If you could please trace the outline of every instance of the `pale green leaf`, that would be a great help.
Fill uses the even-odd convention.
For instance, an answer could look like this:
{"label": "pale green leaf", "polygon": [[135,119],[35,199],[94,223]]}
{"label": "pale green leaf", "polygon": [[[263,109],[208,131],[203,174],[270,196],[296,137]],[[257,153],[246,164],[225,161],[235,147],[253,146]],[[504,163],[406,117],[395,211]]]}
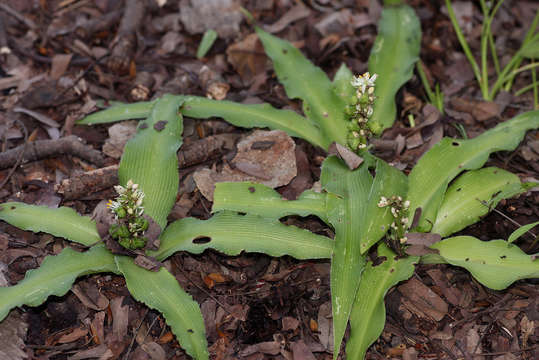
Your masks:
{"label": "pale green leaf", "polygon": [[148,117],[151,110],[155,102],[156,101],[150,101],[148,102],[140,102],[129,104],[116,103],[108,109],[96,112],[78,121],[77,124],[84,124],[89,125],[100,124],[133,119],[142,119]]}
{"label": "pale green leaf", "polygon": [[469,171],[459,176],[451,185],[447,190],[443,201],[437,214],[437,218],[431,231],[445,237],[462,229],[469,225],[477,222],[493,208],[495,208],[498,202],[504,198],[509,198],[525,192],[527,189],[517,176],[507,171],[494,167],[489,167],[477,170]]}
{"label": "pale green leaf", "polygon": [[418,257],[412,256],[398,259],[396,255],[383,243],[378,246],[378,257],[385,257],[385,261],[378,265],[374,266],[372,262],[368,263],[362,276],[359,288],[357,292],[350,318],[350,337],[346,346],[347,360],[363,360],[368,347],[379,337],[384,327],[386,318],[385,311],[384,298],[388,290],[399,282],[407,279],[411,277],[414,271],[414,264],[418,262]]}
{"label": "pale green leaf", "polygon": [[287,226],[274,219],[264,218],[252,215],[242,215],[226,212],[216,214],[207,220],[200,220],[192,218],[186,218],[171,223],[160,237],[161,243],[159,250],[149,253],[161,261],[179,250],[198,254],[209,248],[214,249],[229,255],[236,255],[242,252],[258,252],[277,257],[287,255],[300,259],[330,258],[334,242],[329,238],[292,226]]}
{"label": "pale green leaf", "polygon": [[183,125],[182,118],[178,111],[182,101],[177,96],[165,95],[155,103],[149,116],[146,120],[140,122],[136,135],[126,144],[119,168],[119,178],[120,184],[125,185],[129,179],[138,185],[145,194],[143,205],[146,214],[153,218],[163,229],[166,224],[168,215],[175,202],[179,183],[177,151],[182,143],[182,137]]}
{"label": "pale green leaf", "polygon": [[217,32],[212,29],[208,29],[204,34],[197,50],[196,56],[199,59],[203,58],[211,48],[218,36]]}
{"label": "pale green leaf", "polygon": [[182,348],[196,360],[209,359],[203,318],[199,306],[180,286],[175,278],[163,267],[157,272],[152,272],[136,265],[131,258],[117,256],[116,260],[118,268],[126,279],[126,284],[131,295],[137,300],[162,313],[167,323],[177,338]]}
{"label": "pale green leaf", "polygon": [[511,234],[508,239],[508,243],[511,243],[515,241],[525,233],[527,232],[536,226],[539,225],[539,221],[536,222],[524,225],[520,227]]}
{"label": "pale green leaf", "polygon": [[44,232],[73,241],[88,246],[96,243],[101,240],[98,234],[95,222],[88,217],[79,215],[75,210],[67,207],[51,208],[15,202],[0,204],[0,219],[12,225],[22,229],[37,232]]}
{"label": "pale green leaf", "polygon": [[227,101],[218,101],[196,96],[183,96],[184,104],[182,108],[182,113],[186,116],[196,118],[200,118],[219,117],[236,126],[248,128],[259,127],[267,127],[284,131],[291,136],[302,138],[314,145],[327,149],[331,141],[330,141],[323,136],[318,126],[306,118],[290,110],[282,110],[274,108],[268,104],[252,104],[248,105]]}
{"label": "pale green leaf", "polygon": [[421,34],[420,22],[412,8],[404,4],[398,6],[384,7],[378,26],[378,34],[372,48],[368,65],[368,69],[371,74],[378,74],[375,87],[375,94],[374,113],[369,121],[369,125],[375,134],[379,134],[394,123],[396,116],[396,103],[395,96],[400,87],[412,77],[415,64],[419,57]]}
{"label": "pale green leaf", "polygon": [[321,128],[324,136],[326,148],[333,141],[343,144],[347,143],[346,137],[347,133],[347,119],[344,113],[346,103],[332,90],[333,85],[325,73],[306,59],[300,51],[290,43],[269,34],[256,26],[256,31],[262,43],[267,54],[271,58],[277,76],[284,87],[289,98],[298,98],[303,100],[303,109],[306,116]]}
{"label": "pale green leaf", "polygon": [[532,111],[521,114],[510,120],[502,123],[473,139],[468,140],[445,138],[422,156],[409,175],[409,187],[408,198],[411,203],[411,214],[419,206],[422,210],[422,216],[417,230],[424,232],[430,231],[436,219],[437,213],[449,183],[462,171],[477,169],[483,166],[492,152],[506,150],[513,150],[519,144],[527,130],[539,127],[539,111]]}
{"label": "pale green leaf", "polygon": [[40,267],[27,272],[24,279],[14,286],[6,287],[0,287],[0,321],[4,319],[12,308],[24,305],[33,306],[37,306],[43,303],[50,295],[60,296],[64,295],[71,287],[77,277],[88,274],[102,272],[118,272],[113,255],[101,245],[92,247],[89,251],[83,252],[79,252],[75,251],[70,248],[66,248],[58,255],[45,257]]}
{"label": "pale green leaf", "polygon": [[318,193],[308,190],[303,193],[297,200],[286,200],[275,190],[265,185],[249,182],[224,182],[222,183],[217,183],[214,194],[214,201],[212,211],[216,212],[224,210],[230,210],[268,218],[279,219],[285,216],[292,215],[306,216],[315,215],[327,223],[327,217],[326,200],[327,194],[323,193]]}
{"label": "pale green leaf", "polygon": [[447,263],[467,269],[472,275],[476,279],[485,286],[495,290],[501,290],[506,288],[514,282],[520,279],[533,278],[539,278],[539,261],[535,261],[528,255],[516,246],[509,244],[503,240],[482,241],[470,236],[458,236],[445,239],[432,245],[431,248],[439,250],[439,256],[444,259]]}
{"label": "pale green leaf", "polygon": [[356,89],[352,86],[351,82],[354,76],[350,69],[343,63],[338,70],[333,80],[333,91],[342,99],[344,104],[348,105],[355,102],[356,98]]}

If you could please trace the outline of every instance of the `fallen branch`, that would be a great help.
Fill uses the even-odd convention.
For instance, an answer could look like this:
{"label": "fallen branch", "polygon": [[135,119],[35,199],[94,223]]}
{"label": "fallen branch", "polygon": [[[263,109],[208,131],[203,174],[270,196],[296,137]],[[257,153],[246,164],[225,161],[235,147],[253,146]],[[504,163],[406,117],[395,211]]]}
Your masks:
{"label": "fallen branch", "polygon": [[0,169],[8,168],[16,164],[21,153],[24,152],[21,163],[25,163],[51,157],[62,155],[73,155],[99,166],[103,166],[105,162],[102,153],[85,144],[77,137],[72,135],[55,140],[40,140],[26,144],[26,150],[24,144],[13,149],[0,153]]}

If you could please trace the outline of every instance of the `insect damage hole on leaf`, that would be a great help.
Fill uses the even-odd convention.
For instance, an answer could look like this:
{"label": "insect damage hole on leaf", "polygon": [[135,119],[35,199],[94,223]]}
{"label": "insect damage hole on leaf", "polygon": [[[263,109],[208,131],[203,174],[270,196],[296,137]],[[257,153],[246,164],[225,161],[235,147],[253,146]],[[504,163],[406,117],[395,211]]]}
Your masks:
{"label": "insect damage hole on leaf", "polygon": [[211,237],[203,236],[199,236],[195,238],[192,241],[193,244],[206,244],[210,242],[211,241]]}

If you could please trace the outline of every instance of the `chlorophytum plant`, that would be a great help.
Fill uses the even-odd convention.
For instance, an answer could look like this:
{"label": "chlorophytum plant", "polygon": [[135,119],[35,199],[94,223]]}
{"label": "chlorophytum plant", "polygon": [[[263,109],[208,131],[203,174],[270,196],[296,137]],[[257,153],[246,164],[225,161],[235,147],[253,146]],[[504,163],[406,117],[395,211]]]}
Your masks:
{"label": "chlorophytum plant", "polygon": [[[82,124],[105,123],[127,119],[146,119],[139,124],[137,135],[127,144],[120,166],[120,184],[127,188],[129,179],[145,194],[141,207],[164,230],[158,237],[160,244],[157,250],[146,250],[146,255],[160,261],[180,250],[198,254],[210,248],[232,255],[244,251],[265,253],[272,256],[290,255],[299,259],[331,258],[331,286],[335,352],[337,358],[348,322],[351,330],[346,349],[347,359],[363,359],[368,347],[379,337],[385,322],[384,296],[391,287],[411,276],[417,262],[446,263],[464,267],[480,282],[494,289],[503,289],[516,280],[539,276],[539,264],[516,246],[501,240],[484,242],[472,237],[450,235],[477,221],[502,199],[525,192],[532,184],[521,183],[517,176],[501,169],[483,167],[491,152],[515,149],[527,130],[539,128],[539,111],[524,113],[471,140],[444,139],[423,156],[408,176],[368,152],[368,137],[378,135],[393,123],[396,115],[395,93],[410,77],[418,57],[420,34],[419,22],[412,9],[402,4],[384,8],[369,63],[370,74],[355,78],[347,66],[342,66],[331,82],[323,71],[313,65],[293,45],[255,28],[289,97],[302,99],[305,117],[289,110],[276,109],[267,104],[247,105],[192,96],[168,95],[153,101],[112,107],[83,119]],[[329,156],[323,164],[321,175],[322,192],[307,190],[297,200],[285,201],[274,189],[255,183],[221,183],[216,186],[212,217],[207,220],[184,218],[166,226],[166,216],[173,205],[178,183],[175,153],[181,141],[181,124],[181,115],[197,118],[220,117],[237,126],[279,129],[327,150],[333,142],[350,147],[361,155],[363,163],[353,171],[336,156]],[[44,302],[49,295],[61,295],[68,291],[77,276],[98,272],[115,272],[126,277],[127,287],[135,298],[162,312],[184,349],[196,359],[208,359],[201,315],[195,304],[163,267],[155,273],[138,267],[128,255],[112,255],[103,245],[94,245],[86,253],[65,249],[60,255],[47,258],[39,269],[33,270],[17,285],[0,290],[0,318],[5,317],[10,308],[24,304],[34,306]],[[29,205],[12,203],[1,205],[0,219],[27,230],[44,231],[89,246],[100,240],[95,222],[66,208],[53,210]],[[289,215],[316,215],[336,232],[334,239],[281,223],[279,219]],[[405,256],[410,237],[421,232],[437,233],[444,239],[430,246],[436,253],[423,256]],[[372,249],[382,261],[376,267],[367,255]],[[54,223],[39,221],[45,215],[59,217]]]}

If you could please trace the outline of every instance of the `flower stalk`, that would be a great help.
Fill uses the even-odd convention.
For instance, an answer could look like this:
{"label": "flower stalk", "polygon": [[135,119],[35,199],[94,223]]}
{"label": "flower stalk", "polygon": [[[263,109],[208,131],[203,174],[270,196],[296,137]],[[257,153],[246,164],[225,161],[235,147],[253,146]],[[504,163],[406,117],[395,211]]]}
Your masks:
{"label": "flower stalk", "polygon": [[352,100],[352,105],[348,112],[350,116],[350,120],[348,126],[348,134],[347,138],[349,147],[355,151],[366,149],[368,144],[368,140],[372,134],[372,133],[368,125],[369,118],[373,115],[373,107],[375,98],[374,93],[377,74],[370,75],[368,71],[365,74],[354,77],[351,81],[352,86],[356,89],[356,95]]}
{"label": "flower stalk", "polygon": [[407,239],[406,235],[410,220],[408,216],[410,201],[403,201],[402,197],[393,195],[389,198],[382,196],[378,204],[378,207],[390,207],[392,215],[394,219],[390,226],[389,233],[387,237],[390,247],[402,254],[405,245],[408,239]]}

